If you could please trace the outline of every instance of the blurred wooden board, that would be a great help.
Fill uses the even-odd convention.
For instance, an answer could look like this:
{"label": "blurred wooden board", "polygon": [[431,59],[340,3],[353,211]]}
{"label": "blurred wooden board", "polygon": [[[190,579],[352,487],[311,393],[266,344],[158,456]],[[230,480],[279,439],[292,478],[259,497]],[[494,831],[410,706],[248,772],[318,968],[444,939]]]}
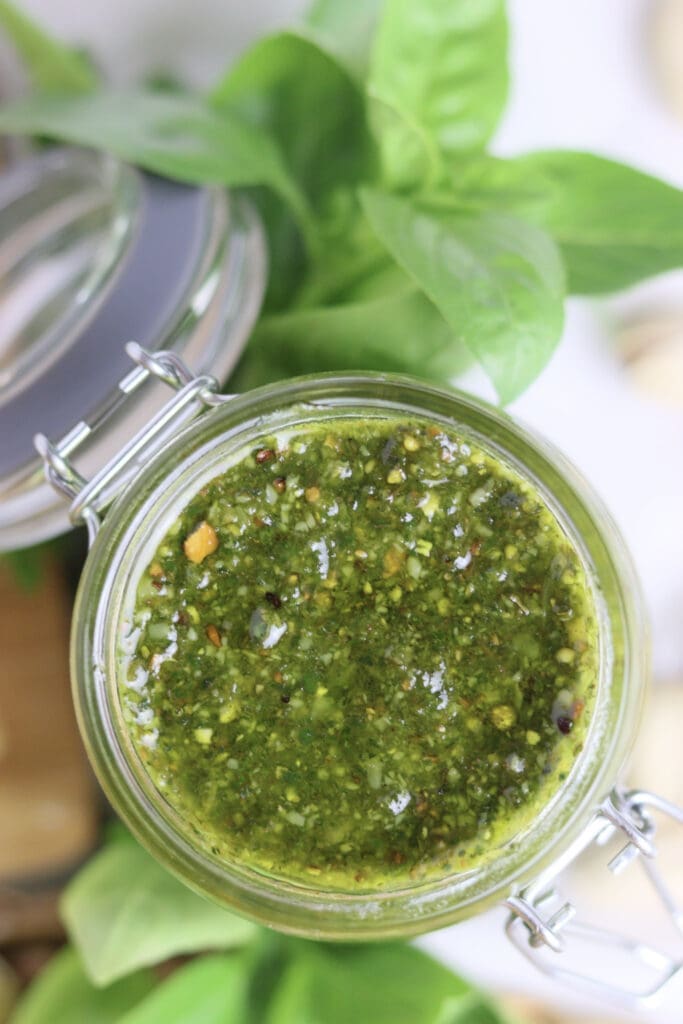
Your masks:
{"label": "blurred wooden board", "polygon": [[70,598],[57,565],[47,567],[43,579],[34,590],[22,589],[6,564],[0,563],[0,885],[7,881],[45,877],[55,878],[80,861],[95,844],[97,823],[95,790],[78,733],[71,701],[68,665]]}

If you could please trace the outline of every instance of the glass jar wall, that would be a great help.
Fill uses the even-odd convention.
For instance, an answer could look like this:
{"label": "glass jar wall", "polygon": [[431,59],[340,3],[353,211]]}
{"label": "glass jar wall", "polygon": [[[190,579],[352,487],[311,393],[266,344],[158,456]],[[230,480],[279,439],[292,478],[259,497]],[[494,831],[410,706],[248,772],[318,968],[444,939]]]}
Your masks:
{"label": "glass jar wall", "polygon": [[[362,938],[419,933],[472,915],[509,894],[562,854],[584,827],[615,784],[637,724],[647,670],[638,592],[631,567],[611,520],[573,468],[558,453],[525,432],[503,414],[465,396],[404,378],[374,375],[349,375],[300,379],[235,398],[202,416],[159,453],[112,507],[88,559],[74,615],[72,670],[80,725],[95,769],[115,808],[150,851],[191,886],[230,907],[276,927],[313,937]],[[592,584],[599,613],[600,676],[594,714],[587,741],[567,779],[546,806],[509,841],[469,871],[382,891],[326,890],[321,886],[297,884],[216,856],[165,801],[142,765],[127,729],[119,694],[119,636],[139,579],[161,537],[194,494],[229,463],[231,455],[267,431],[277,432],[298,425],[353,416],[414,416],[419,415],[462,431],[513,468],[539,491],[580,553]]]}

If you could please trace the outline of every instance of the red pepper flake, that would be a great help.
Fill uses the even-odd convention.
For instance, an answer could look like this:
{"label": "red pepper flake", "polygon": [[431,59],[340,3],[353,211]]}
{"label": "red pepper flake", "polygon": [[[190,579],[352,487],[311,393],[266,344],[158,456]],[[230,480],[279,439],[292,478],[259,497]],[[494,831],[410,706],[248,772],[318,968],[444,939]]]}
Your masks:
{"label": "red pepper flake", "polygon": [[257,451],[255,455],[256,463],[261,464],[271,461],[276,458],[275,453],[272,449],[266,448],[262,448]]}
{"label": "red pepper flake", "polygon": [[392,863],[399,865],[405,862],[405,856],[402,852],[398,851],[392,851],[389,856]]}
{"label": "red pepper flake", "polygon": [[470,546],[470,551],[473,556],[477,556],[481,551],[482,541],[478,538],[474,538]]}
{"label": "red pepper flake", "polygon": [[211,624],[206,627],[206,634],[208,638],[213,645],[218,648],[221,646],[221,638],[219,633],[215,625]]}
{"label": "red pepper flake", "polygon": [[281,494],[285,492],[286,488],[286,477],[276,477],[273,482],[273,486],[277,493]]}
{"label": "red pepper flake", "polygon": [[273,676],[274,681],[278,683],[282,683],[283,681],[283,676],[281,672],[280,671],[276,671]]}
{"label": "red pepper flake", "polygon": [[572,717],[575,722],[582,714],[585,709],[585,705],[584,701],[578,699],[573,702],[572,708]]}

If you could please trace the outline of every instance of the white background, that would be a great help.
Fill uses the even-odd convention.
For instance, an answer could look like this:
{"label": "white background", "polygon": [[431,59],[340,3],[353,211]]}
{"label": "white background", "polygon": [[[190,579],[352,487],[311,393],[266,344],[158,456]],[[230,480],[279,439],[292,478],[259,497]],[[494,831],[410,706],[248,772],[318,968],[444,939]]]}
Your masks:
{"label": "white background", "polygon": [[[599,490],[626,535],[642,579],[652,619],[655,670],[658,679],[683,677],[683,410],[668,410],[636,392],[621,367],[613,346],[614,329],[628,314],[659,306],[683,308],[683,274],[674,274],[620,297],[601,302],[571,301],[562,345],[544,375],[515,406],[513,411],[561,446]],[[511,10],[513,85],[511,101],[494,146],[501,155],[555,146],[589,149],[629,161],[683,187],[683,125],[670,114],[657,88],[649,59],[649,20],[655,0],[512,0]],[[171,68],[199,86],[210,83],[250,39],[267,27],[287,24],[303,4],[297,0],[132,0],[24,0],[23,7],[68,41],[85,43],[111,78],[124,83],[154,69]],[[494,914],[429,938],[428,945],[483,983],[548,992],[565,1005],[570,999],[541,982],[499,936],[500,915]],[[653,1019],[671,1024],[683,1020],[683,990]]]}

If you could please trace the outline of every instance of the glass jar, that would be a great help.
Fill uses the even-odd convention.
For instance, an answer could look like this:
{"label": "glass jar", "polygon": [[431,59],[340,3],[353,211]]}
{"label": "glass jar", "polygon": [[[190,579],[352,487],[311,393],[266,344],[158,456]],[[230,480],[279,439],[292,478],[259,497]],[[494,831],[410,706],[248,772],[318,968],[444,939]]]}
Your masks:
{"label": "glass jar", "polygon": [[[331,939],[369,938],[416,934],[470,916],[519,889],[571,845],[612,790],[637,729],[647,674],[647,654],[637,585],[628,556],[610,518],[581,478],[560,454],[519,427],[503,413],[461,394],[396,375],[348,375],[304,378],[257,390],[220,405],[188,426],[158,453],[111,507],[96,538],[81,581],[74,617],[72,667],[77,713],[92,764],[112,804],[144,845],[190,886],[233,909],[290,932]],[[194,494],[221,471],[231,453],[255,443],[258,437],[309,421],[319,422],[349,415],[380,416],[388,414],[423,415],[469,435],[509,463],[537,487],[580,552],[594,588],[599,612],[600,677],[596,707],[585,748],[564,784],[544,810],[516,838],[474,870],[412,887],[375,893],[333,892],[286,883],[255,870],[225,864],[200,847],[150,781],[128,735],[119,699],[117,654],[140,577],[165,533]]]}

